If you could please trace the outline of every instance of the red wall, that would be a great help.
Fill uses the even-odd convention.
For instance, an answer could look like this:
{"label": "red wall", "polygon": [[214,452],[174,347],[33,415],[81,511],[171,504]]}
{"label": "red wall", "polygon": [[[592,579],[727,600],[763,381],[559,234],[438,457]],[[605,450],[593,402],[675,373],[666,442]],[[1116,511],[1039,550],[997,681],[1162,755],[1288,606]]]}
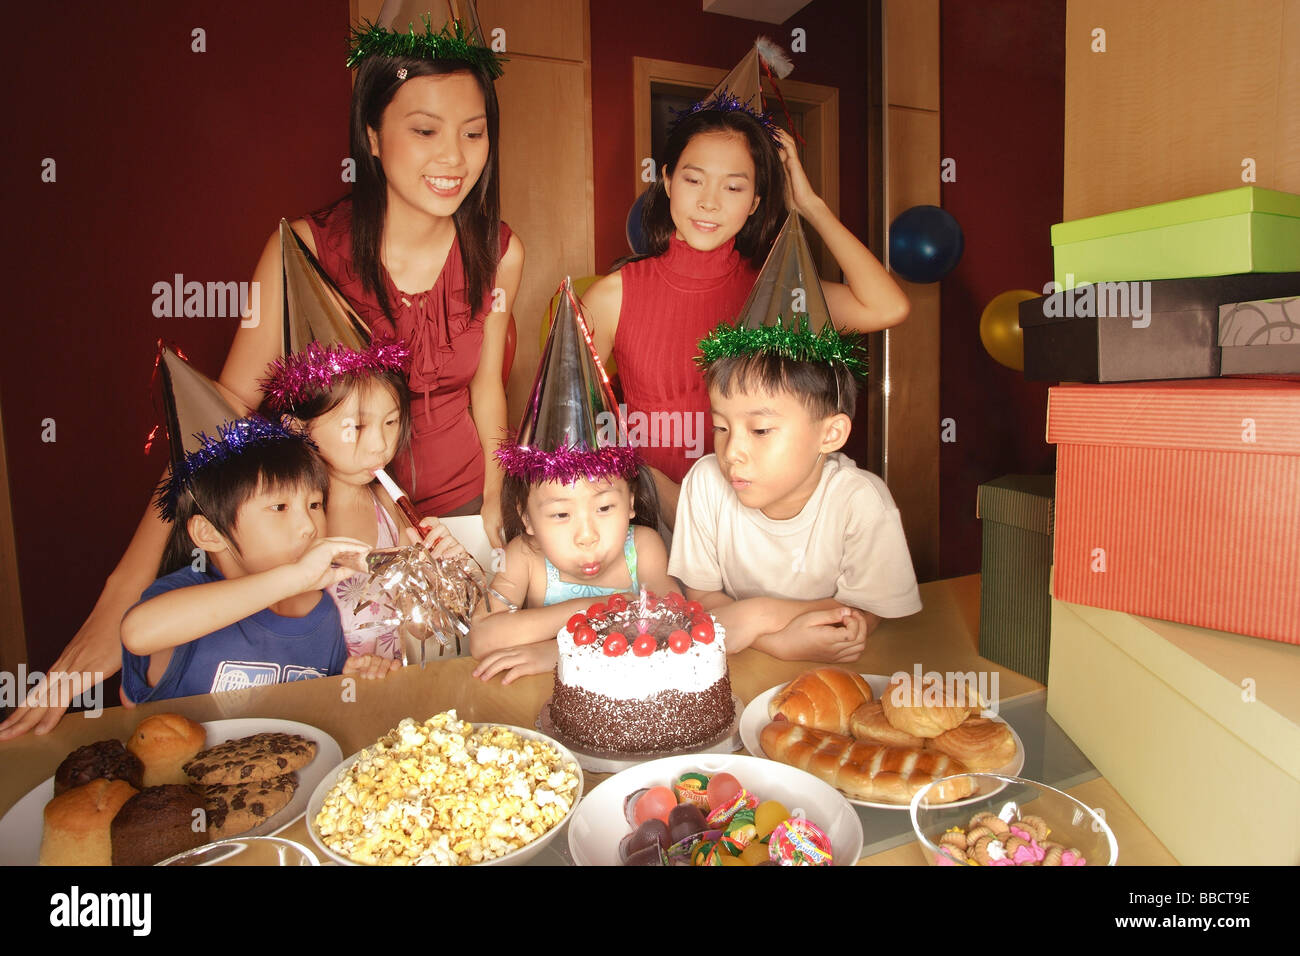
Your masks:
{"label": "red wall", "polygon": [[997,364],[983,348],[977,331],[982,310],[995,295],[1010,289],[1040,290],[1053,274],[1049,227],[1060,220],[1063,200],[1064,69],[1065,0],[943,0],[941,7],[941,156],[956,158],[957,181],[942,186],[942,205],[962,225],[966,248],[958,267],[941,284],[940,412],[956,420],[956,442],[940,444],[941,577],[977,572],[980,564],[980,523],[975,516],[977,485],[1007,473],[1046,474],[1054,470],[1054,449],[1044,441],[1047,385],[1026,382],[1022,374]]}
{"label": "red wall", "polygon": [[[164,464],[165,443],[146,460],[141,447],[155,420],[148,384],[157,337],[176,342],[203,372],[217,376],[238,319],[154,318],[152,285],[181,272],[189,281],[246,281],[279,217],[299,215],[343,193],[339,166],[346,153],[350,75],[344,64],[348,0],[279,0],[272,4],[76,4],[75,16],[26,3],[6,11],[16,86],[7,86],[11,144],[5,149],[7,296],[0,364],[0,386],[30,666],[44,669],[81,624],[133,531]],[[191,30],[206,30],[206,53],[191,52]],[[55,159],[57,181],[41,183],[42,160]],[[55,442],[42,442],[42,420],[55,419]]]}

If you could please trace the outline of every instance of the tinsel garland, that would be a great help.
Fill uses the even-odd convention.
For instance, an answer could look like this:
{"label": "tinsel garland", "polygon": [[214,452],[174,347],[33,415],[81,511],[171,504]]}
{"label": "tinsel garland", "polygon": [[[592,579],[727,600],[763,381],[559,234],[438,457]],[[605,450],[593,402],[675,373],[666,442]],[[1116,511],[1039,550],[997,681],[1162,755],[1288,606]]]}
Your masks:
{"label": "tinsel garland", "polygon": [[[315,444],[304,434],[257,416],[251,416],[219,425],[217,438],[201,432],[195,436],[201,444],[199,448],[185,455],[159,484],[154,501],[163,519],[169,522],[175,520],[177,503],[191,481],[202,472],[231,460],[257,445],[282,441],[300,441],[315,449]],[[170,436],[173,442],[181,442],[182,436]]]}
{"label": "tinsel garland", "polygon": [[628,478],[636,473],[640,460],[635,448],[624,446],[607,446],[594,451],[576,447],[562,448],[552,452],[505,443],[495,453],[503,471],[524,480],[530,484],[551,481],[571,484],[580,478],[592,481],[605,480],[617,477]]}
{"label": "tinsel garland", "polygon": [[422,16],[425,30],[422,34],[415,31],[414,23],[410,25],[406,33],[393,31],[370,21],[364,21],[361,26],[355,27],[350,38],[347,65],[351,69],[369,57],[378,56],[391,58],[402,57],[431,60],[454,60],[466,62],[494,79],[503,75],[502,63],[508,59],[483,46],[474,43],[466,35],[462,24],[458,19],[435,33],[432,28],[429,15]]}
{"label": "tinsel garland", "polygon": [[260,383],[269,406],[280,411],[290,411],[300,403],[326,391],[342,376],[350,374],[365,374],[381,371],[402,372],[411,352],[403,341],[381,336],[376,338],[365,349],[358,351],[338,343],[326,347],[315,341],[297,353],[274,360],[268,368],[268,374]]}
{"label": "tinsel garland", "polygon": [[739,99],[729,91],[724,90],[717,94],[708,97],[683,110],[672,110],[675,116],[673,123],[674,128],[686,117],[699,112],[712,110],[724,113],[733,112],[743,112],[755,118],[768,132],[774,139],[780,127],[776,123],[771,113],[766,111],[758,111]]}
{"label": "tinsel garland", "polygon": [[864,378],[868,366],[862,353],[862,336],[855,332],[841,332],[828,322],[819,332],[812,333],[808,316],[802,315],[790,325],[786,325],[779,316],[776,325],[756,327],[744,327],[728,322],[719,323],[699,344],[700,354],[695,360],[703,369],[720,359],[760,353],[774,353],[793,361],[832,362],[841,364],[853,374]]}

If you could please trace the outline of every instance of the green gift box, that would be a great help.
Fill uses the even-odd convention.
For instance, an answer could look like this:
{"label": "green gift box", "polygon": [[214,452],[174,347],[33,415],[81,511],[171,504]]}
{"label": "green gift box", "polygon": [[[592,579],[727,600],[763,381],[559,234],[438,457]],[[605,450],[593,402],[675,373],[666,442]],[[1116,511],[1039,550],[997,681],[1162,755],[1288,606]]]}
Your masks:
{"label": "green gift box", "polygon": [[1051,229],[1057,286],[1068,289],[1084,283],[1200,277],[1257,272],[1300,272],[1300,195],[1248,186],[1056,224]]}
{"label": "green gift box", "polygon": [[1048,679],[1051,612],[1050,576],[1053,553],[1054,476],[1009,475],[978,486],[977,515],[982,521],[981,597],[979,651],[982,656],[1044,684]]}

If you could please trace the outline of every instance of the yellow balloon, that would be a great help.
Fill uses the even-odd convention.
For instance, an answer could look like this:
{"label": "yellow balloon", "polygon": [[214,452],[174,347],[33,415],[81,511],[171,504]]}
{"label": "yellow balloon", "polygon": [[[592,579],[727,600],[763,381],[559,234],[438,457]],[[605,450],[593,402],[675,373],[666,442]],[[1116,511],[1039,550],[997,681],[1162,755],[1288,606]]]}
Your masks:
{"label": "yellow balloon", "polygon": [[1023,335],[1018,320],[1018,307],[1020,302],[1039,297],[1041,293],[1021,289],[1005,291],[994,297],[984,309],[980,319],[980,336],[983,346],[991,357],[1004,366],[1020,371],[1024,369]]}

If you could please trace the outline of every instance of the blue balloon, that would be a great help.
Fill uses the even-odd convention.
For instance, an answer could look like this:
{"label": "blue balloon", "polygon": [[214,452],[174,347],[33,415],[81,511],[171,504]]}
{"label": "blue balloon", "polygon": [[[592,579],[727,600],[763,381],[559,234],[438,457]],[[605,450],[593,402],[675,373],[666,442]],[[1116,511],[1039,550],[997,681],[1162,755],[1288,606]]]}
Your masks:
{"label": "blue balloon", "polygon": [[948,274],[959,262],[964,248],[964,237],[959,224],[948,212],[934,205],[918,205],[905,210],[896,217],[889,229],[889,267],[909,282],[930,283],[938,281]]}
{"label": "blue balloon", "polygon": [[648,189],[635,199],[630,209],[626,223],[626,236],[629,246],[636,255],[644,255],[648,254],[648,243],[642,225],[642,211],[649,195]]}

